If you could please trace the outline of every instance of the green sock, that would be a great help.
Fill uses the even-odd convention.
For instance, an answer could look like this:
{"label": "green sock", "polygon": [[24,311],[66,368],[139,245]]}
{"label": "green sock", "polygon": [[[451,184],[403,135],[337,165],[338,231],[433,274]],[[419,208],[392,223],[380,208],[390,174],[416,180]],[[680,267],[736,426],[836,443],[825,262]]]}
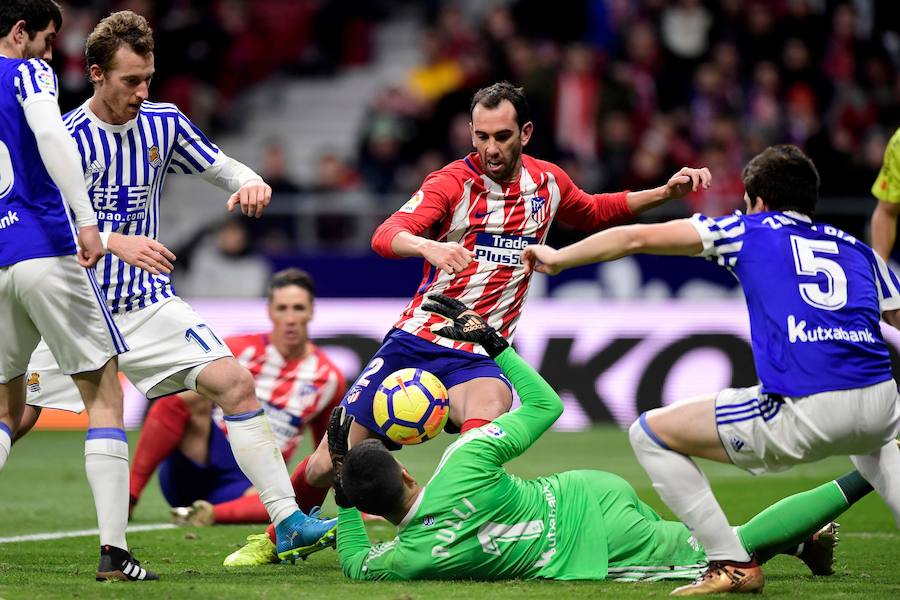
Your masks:
{"label": "green sock", "polygon": [[760,563],[767,561],[775,555],[799,544],[812,536],[815,532],[849,508],[850,504],[836,481],[831,481],[814,489],[787,497],[767,508],[737,529],[738,536],[747,551],[755,554]]}

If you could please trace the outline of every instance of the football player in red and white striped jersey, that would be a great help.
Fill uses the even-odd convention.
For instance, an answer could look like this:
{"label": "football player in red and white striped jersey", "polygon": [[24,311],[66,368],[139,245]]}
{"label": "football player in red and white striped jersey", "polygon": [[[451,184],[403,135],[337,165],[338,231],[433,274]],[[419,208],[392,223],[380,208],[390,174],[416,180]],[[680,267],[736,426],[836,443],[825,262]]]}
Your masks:
{"label": "football player in red and white striped jersey", "polygon": [[370,400],[377,386],[367,385],[400,367],[417,366],[434,372],[450,390],[451,421],[463,430],[482,425],[510,408],[512,397],[509,385],[478,346],[442,338],[431,330],[442,318],[421,310],[421,304],[429,293],[440,293],[463,302],[484,316],[503,337],[511,340],[530,284],[520,256],[528,244],[543,243],[553,219],[580,229],[594,231],[627,221],[640,213],[697,189],[709,187],[711,176],[707,168],[683,168],[660,187],[643,191],[591,195],[578,188],[559,166],[522,153],[533,131],[523,90],[504,81],[478,91],[472,99],[472,141],[476,151],[429,175],[419,190],[375,231],[371,247],[388,258],[423,257],[425,270],[421,284],[375,357],[348,393],[343,403],[356,418],[351,440],[383,435],[371,417]]}
{"label": "football player in red and white striped jersey", "polygon": [[[167,501],[174,507],[193,505],[193,509],[182,508],[172,513],[196,524],[211,524],[215,522],[268,522],[266,510],[249,482],[238,467],[226,438],[226,424],[221,413],[207,400],[192,391],[159,398],[148,412],[132,464],[130,486],[133,506],[156,468],[160,465],[160,483]],[[323,439],[332,408],[340,401],[345,390],[344,376],[323,351],[309,340],[307,326],[313,315],[314,286],[310,276],[298,269],[287,269],[274,275],[269,284],[268,308],[273,327],[271,332],[230,337],[224,340],[240,363],[250,371],[255,381],[257,394],[286,462],[290,458],[301,438],[303,426],[308,425],[316,445]],[[321,504],[329,485],[315,489],[306,482],[306,461],[302,461],[291,478],[297,497],[302,497],[305,512]]]}

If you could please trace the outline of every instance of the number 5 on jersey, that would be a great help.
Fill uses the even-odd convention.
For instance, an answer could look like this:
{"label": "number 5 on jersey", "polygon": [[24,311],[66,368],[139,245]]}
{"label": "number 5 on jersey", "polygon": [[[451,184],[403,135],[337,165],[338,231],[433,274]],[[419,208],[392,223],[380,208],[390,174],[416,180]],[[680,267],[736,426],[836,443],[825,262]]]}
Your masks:
{"label": "number 5 on jersey", "polygon": [[818,283],[798,283],[801,298],[809,305],[822,310],[834,311],[844,307],[848,299],[847,280],[846,273],[839,263],[833,260],[819,256],[815,253],[838,255],[839,251],[837,243],[833,241],[809,239],[794,235],[790,235],[796,272],[803,276],[815,276],[819,274],[824,274],[826,278],[826,289],[822,290]]}

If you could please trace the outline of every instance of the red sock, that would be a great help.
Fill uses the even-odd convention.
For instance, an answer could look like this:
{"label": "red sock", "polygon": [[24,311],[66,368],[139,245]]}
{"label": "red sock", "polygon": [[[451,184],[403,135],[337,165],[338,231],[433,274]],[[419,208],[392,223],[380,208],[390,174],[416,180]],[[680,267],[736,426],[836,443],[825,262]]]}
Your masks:
{"label": "red sock", "polygon": [[306,481],[306,469],[311,455],[305,458],[296,468],[292,474],[291,479],[297,502],[300,508],[303,512],[308,514],[314,507],[322,505],[330,487],[321,488],[312,486]]}
{"label": "red sock", "polygon": [[474,418],[465,420],[462,425],[460,431],[461,435],[472,429],[477,428],[490,423],[490,420]]}
{"label": "red sock", "polygon": [[266,532],[273,544],[276,544],[277,542],[275,531],[275,527],[274,525],[270,523],[267,528]]}
{"label": "red sock", "polygon": [[191,416],[188,408],[182,399],[176,395],[160,397],[152,405],[144,422],[130,470],[130,493],[133,498],[137,499],[159,465],[179,446]]}
{"label": "red sock", "polygon": [[269,515],[265,507],[259,498],[257,493],[242,496],[230,501],[214,505],[214,514],[216,523],[264,523],[269,521]]}

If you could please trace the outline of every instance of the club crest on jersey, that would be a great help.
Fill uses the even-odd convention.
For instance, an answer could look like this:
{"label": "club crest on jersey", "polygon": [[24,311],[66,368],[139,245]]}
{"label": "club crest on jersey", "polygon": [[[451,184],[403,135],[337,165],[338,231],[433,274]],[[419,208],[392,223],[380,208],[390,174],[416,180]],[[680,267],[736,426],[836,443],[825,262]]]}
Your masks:
{"label": "club crest on jersey", "polygon": [[546,197],[536,195],[529,198],[530,208],[530,218],[540,225],[545,219],[547,206]]}
{"label": "club crest on jersey", "polygon": [[424,198],[424,193],[422,190],[418,190],[399,210],[398,212],[412,213],[422,202]]}
{"label": "club crest on jersey", "polygon": [[537,237],[496,234],[483,232],[477,234],[474,248],[475,260],[481,262],[489,262],[504,266],[517,267],[522,265],[521,252],[529,245],[537,243]]}
{"label": "club crest on jersey", "polygon": [[345,396],[344,402],[349,405],[356,401],[359,397],[362,390],[359,386],[354,386]]}
{"label": "club crest on jersey", "polygon": [[147,149],[148,156],[148,160],[149,164],[155,168],[159,168],[162,164],[159,149],[157,145],[153,145]]}
{"label": "club crest on jersey", "polygon": [[26,380],[26,386],[28,391],[32,393],[39,393],[41,388],[40,385],[40,374],[37,372],[31,372],[28,376]]}

